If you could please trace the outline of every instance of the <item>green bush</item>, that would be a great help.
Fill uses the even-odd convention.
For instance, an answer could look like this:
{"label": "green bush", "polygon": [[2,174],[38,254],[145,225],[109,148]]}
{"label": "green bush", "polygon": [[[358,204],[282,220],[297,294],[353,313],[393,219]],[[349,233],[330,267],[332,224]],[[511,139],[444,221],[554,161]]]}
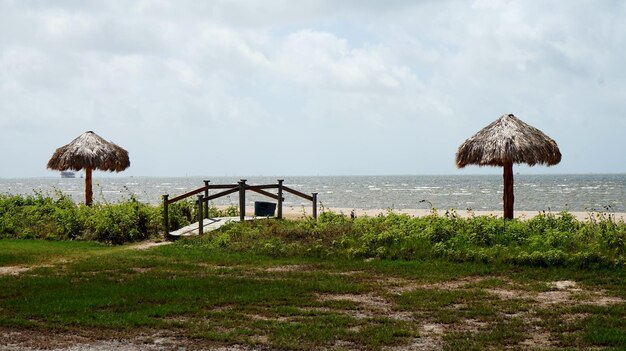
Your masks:
{"label": "green bush", "polygon": [[92,240],[114,244],[120,244],[148,239],[152,235],[156,235],[159,233],[160,221],[155,208],[145,204],[140,203],[134,200],[130,200],[125,202],[113,205],[97,205],[93,207],[91,214],[87,219],[85,224],[87,229],[85,239]]}
{"label": "green bush", "polygon": [[[606,215],[597,215],[581,222],[568,213],[550,214],[542,213],[528,220],[505,220],[492,216],[475,216],[463,218],[448,210],[442,217],[436,214],[420,217],[412,217],[391,212],[381,216],[352,218],[325,210],[316,221],[311,219],[294,221],[273,219],[232,223],[192,241],[194,244],[225,251],[265,254],[275,256],[302,256],[417,260],[441,258],[457,262],[499,262],[529,266],[568,266],[585,267],[594,266],[613,267],[626,265],[626,224]],[[58,240],[94,240],[114,244],[136,241],[162,235],[163,207],[140,203],[133,198],[114,204],[76,205],[65,195],[46,196],[37,194],[30,196],[0,195],[0,238],[34,238]],[[169,223],[171,231],[195,221],[197,208],[193,201],[182,201],[169,205]],[[209,217],[238,216],[237,209],[232,206],[225,210],[209,208]]]}
{"label": "green bush", "polygon": [[227,251],[267,254],[274,256],[299,256],[391,259],[418,260],[441,258],[457,262],[491,262],[543,267],[552,266],[574,266],[579,267],[600,266],[607,267],[624,266],[626,262],[626,224],[607,217],[589,221],[578,221],[570,213],[541,214],[529,220],[505,220],[492,216],[475,216],[468,218],[460,218],[452,211],[441,217],[435,214],[422,217],[411,217],[391,212],[383,216],[352,218],[331,212],[323,212],[317,221],[288,221],[266,220],[231,224],[197,239],[190,239],[195,244]]}
{"label": "green bush", "polygon": [[0,195],[0,238],[48,239],[55,240],[94,240],[114,244],[142,240],[160,233],[161,208],[137,202],[133,197],[123,202],[114,204],[96,204],[90,207],[76,204],[68,197],[58,192],[54,197],[37,194],[30,196]]}
{"label": "green bush", "polygon": [[[38,192],[31,196],[9,195],[0,195],[0,238],[48,239],[53,240],[93,240],[113,244],[118,244],[143,240],[163,234],[163,207],[141,203],[133,196],[119,203],[96,203],[92,207],[74,203],[72,199],[58,191],[53,196],[45,196]],[[180,201],[169,206],[169,221],[171,231],[195,222],[197,208],[193,201]],[[238,216],[238,210],[233,206],[225,209],[209,208],[209,217]]]}

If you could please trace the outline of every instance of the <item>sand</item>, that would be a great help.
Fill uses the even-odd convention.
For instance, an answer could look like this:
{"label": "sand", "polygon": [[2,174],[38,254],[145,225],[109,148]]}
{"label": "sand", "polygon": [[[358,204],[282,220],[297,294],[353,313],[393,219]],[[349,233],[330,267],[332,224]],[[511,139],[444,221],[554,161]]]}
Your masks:
{"label": "sand", "polygon": [[[334,207],[332,208],[318,208],[318,214],[325,210],[350,216],[352,212],[358,217],[368,216],[371,217],[389,213],[389,209],[372,209],[344,208]],[[602,217],[607,218],[610,216],[617,221],[626,221],[626,213],[590,212],[568,212],[579,220],[590,220],[591,218],[598,219]],[[303,207],[290,207],[283,207],[283,218],[295,219],[313,215],[311,206]],[[502,217],[502,211],[478,211],[455,210],[454,213],[459,216],[465,218],[473,216],[491,216]],[[415,217],[431,215],[431,210],[423,209],[394,209],[393,212],[399,214],[404,214]],[[537,211],[514,211],[515,218],[524,219],[529,219],[534,217],[543,212]],[[254,207],[246,207],[246,214],[250,216],[254,214]],[[437,209],[437,215],[444,216],[449,209]],[[557,216],[559,212],[550,212]]]}

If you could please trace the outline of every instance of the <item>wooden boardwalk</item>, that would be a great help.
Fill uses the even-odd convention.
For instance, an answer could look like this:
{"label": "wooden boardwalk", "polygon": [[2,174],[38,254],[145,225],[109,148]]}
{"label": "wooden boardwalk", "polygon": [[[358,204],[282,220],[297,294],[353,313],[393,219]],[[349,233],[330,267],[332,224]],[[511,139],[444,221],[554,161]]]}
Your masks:
{"label": "wooden boardwalk", "polygon": [[[275,203],[259,202],[255,202],[255,215],[265,216],[267,211],[271,211],[273,216],[274,209],[277,209],[276,219],[282,219],[283,215],[283,208],[284,194],[289,193],[312,202],[312,217],[317,220],[317,208],[318,202],[317,197],[318,193],[312,193],[308,195],[284,185],[282,179],[278,179],[276,184],[254,185],[248,185],[246,179],[242,179],[235,184],[210,184],[210,180],[204,180],[204,186],[169,199],[169,194],[162,195],[163,203],[163,217],[164,233],[165,237],[173,238],[187,235],[202,234],[205,228],[209,231],[213,230],[226,223],[237,218],[208,218],[205,225],[203,218],[206,217],[209,211],[209,201],[235,193],[239,193],[239,220],[242,221],[252,219],[246,215],[246,191],[252,191],[278,201]],[[172,232],[169,229],[169,205],[181,200],[191,197],[197,195],[196,205],[197,209],[198,222]],[[219,193],[209,194],[209,190],[219,190]],[[276,189],[276,194],[266,191]],[[257,212],[257,204],[259,207]],[[202,225],[201,229],[198,227]]]}
{"label": "wooden boardwalk", "polygon": [[[203,231],[204,233],[215,230],[228,223],[234,221],[240,221],[240,217],[238,216],[236,217],[230,217],[208,218],[203,220]],[[199,234],[199,224],[200,223],[196,222],[189,225],[171,232],[169,232],[169,236],[174,239],[185,236],[191,236]],[[258,219],[258,217],[253,217],[245,216],[244,220]]]}

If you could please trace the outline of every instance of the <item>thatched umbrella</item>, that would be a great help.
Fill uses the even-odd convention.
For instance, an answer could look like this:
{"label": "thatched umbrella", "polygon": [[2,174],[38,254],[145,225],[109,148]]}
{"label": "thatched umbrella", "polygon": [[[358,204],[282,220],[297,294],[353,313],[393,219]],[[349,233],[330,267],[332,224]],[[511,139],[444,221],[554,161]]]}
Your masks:
{"label": "thatched umbrella", "polygon": [[561,154],[556,142],[538,129],[531,126],[518,119],[512,114],[506,114],[484,128],[468,139],[460,146],[456,155],[456,163],[458,168],[462,168],[469,164],[476,164],[480,166],[504,166],[504,217],[512,220],[514,199],[513,184],[513,163],[525,163],[531,166],[538,164],[554,165],[559,163],[561,159]]}
{"label": "thatched umbrella", "polygon": [[70,143],[57,149],[47,164],[47,168],[61,171],[70,170],[78,171],[85,168],[85,180],[86,204],[91,206],[92,200],[92,170],[97,169],[105,171],[111,171],[119,172],[124,170],[130,166],[129,156],[127,151],[112,142],[108,142],[92,131],[87,131],[79,136]]}

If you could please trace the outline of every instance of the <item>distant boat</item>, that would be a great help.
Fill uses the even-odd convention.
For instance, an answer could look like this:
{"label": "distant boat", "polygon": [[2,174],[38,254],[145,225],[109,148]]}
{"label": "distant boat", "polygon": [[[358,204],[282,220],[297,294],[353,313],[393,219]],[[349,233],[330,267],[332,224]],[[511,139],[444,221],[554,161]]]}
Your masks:
{"label": "distant boat", "polygon": [[60,173],[62,178],[75,178],[75,173],[70,171],[63,171]]}

